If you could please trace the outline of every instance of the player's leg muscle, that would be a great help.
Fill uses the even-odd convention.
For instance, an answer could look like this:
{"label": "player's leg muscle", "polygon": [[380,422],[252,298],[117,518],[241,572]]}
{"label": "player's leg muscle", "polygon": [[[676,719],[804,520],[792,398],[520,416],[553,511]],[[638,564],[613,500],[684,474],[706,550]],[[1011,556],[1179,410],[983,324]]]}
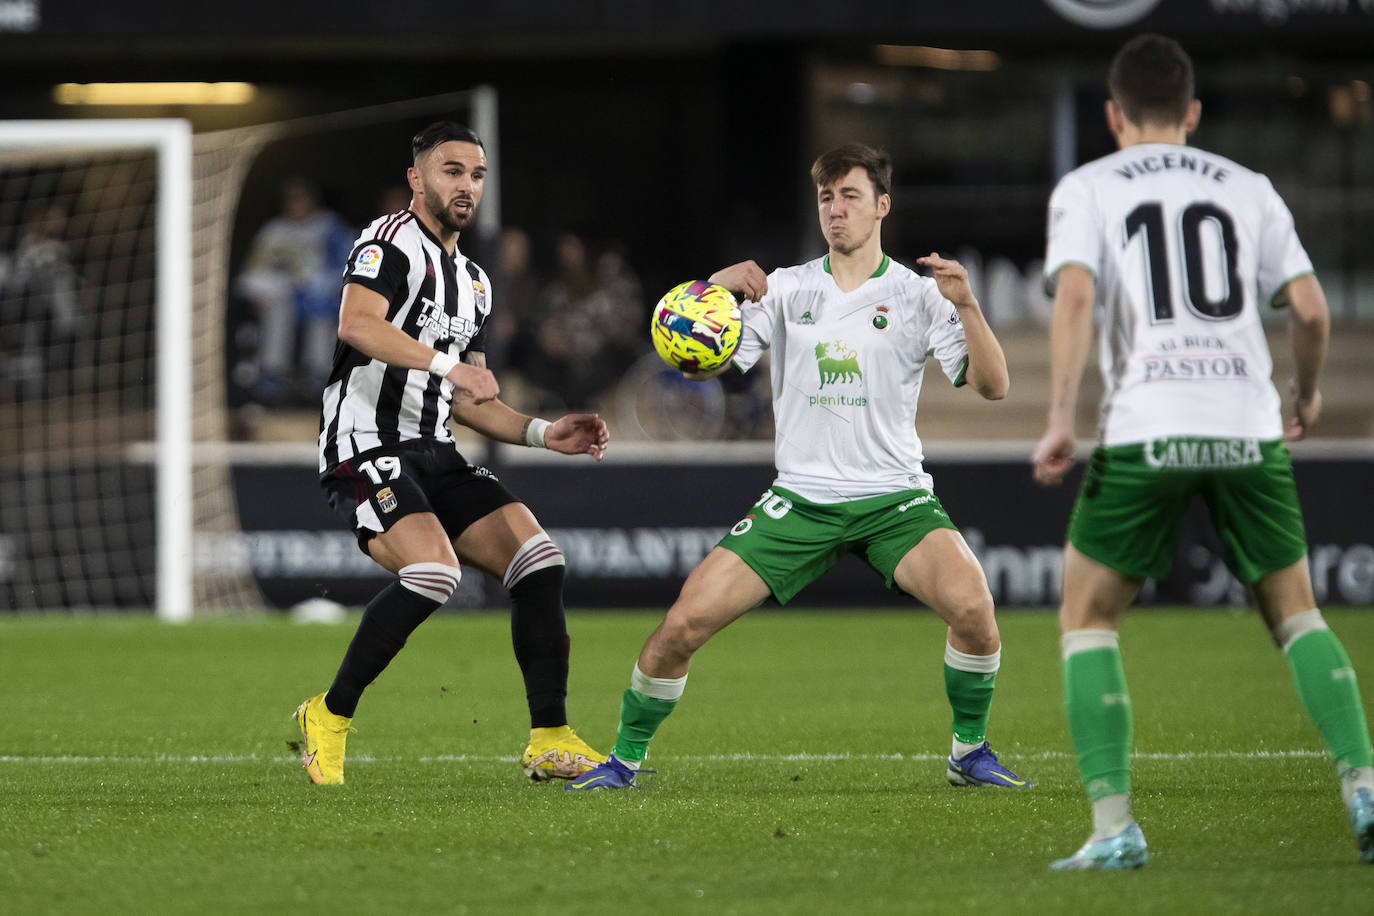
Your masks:
{"label": "player's leg muscle", "polygon": [[440,522],[433,513],[421,512],[409,515],[396,522],[388,531],[376,534],[367,544],[373,560],[392,573],[399,573],[403,567],[416,563],[438,563],[454,567],[458,567],[458,559]]}
{"label": "player's leg muscle", "polygon": [[1071,545],[1066,545],[1064,554],[1063,599],[1059,615],[1061,634],[1083,629],[1117,629],[1121,618],[1134,599],[1142,583],[1139,579],[1128,577],[1084,555]]}
{"label": "player's leg muscle", "polygon": [[983,570],[962,536],[956,530],[943,528],[930,532],[902,558],[892,576],[898,586],[932,608],[949,625],[949,643],[958,651],[975,655],[990,655],[1001,647],[994,615],[994,605]]}
{"label": "player's leg muscle", "polygon": [[477,566],[504,582],[516,553],[533,537],[545,533],[529,509],[522,503],[514,502],[502,506],[472,523],[453,540],[452,546],[462,561]]}
{"label": "player's leg muscle", "polygon": [[657,678],[679,678],[687,673],[691,656],[715,634],[727,625],[764,601],[770,593],[769,588],[752,568],[731,551],[718,547],[711,551],[687,579],[677,599],[658,628],[651,634],[641,653],[638,664],[643,674]]}

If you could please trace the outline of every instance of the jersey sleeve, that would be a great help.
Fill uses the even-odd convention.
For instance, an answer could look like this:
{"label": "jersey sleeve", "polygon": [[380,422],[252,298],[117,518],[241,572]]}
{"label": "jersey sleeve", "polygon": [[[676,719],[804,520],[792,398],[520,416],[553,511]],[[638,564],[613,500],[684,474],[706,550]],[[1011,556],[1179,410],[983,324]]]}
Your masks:
{"label": "jersey sleeve", "polygon": [[934,281],[930,281],[923,291],[922,301],[927,320],[926,351],[933,354],[954,386],[962,387],[966,382],[968,351],[964,328],[956,307],[951,302],[940,295]]}
{"label": "jersey sleeve", "polygon": [[782,314],[782,304],[786,295],[787,284],[778,270],[768,276],[768,293],[757,303],[741,302],[742,328],[740,342],[732,359],[733,364],[742,372],[746,372],[756,364],[765,350],[769,349]]}
{"label": "jersey sleeve", "polygon": [[1101,241],[1095,225],[1095,209],[1087,185],[1077,173],[1070,173],[1059,182],[1051,196],[1047,214],[1047,243],[1044,272],[1046,294],[1053,295],[1058,271],[1067,264],[1078,264],[1089,270],[1095,277],[1099,276],[1102,257]]}
{"label": "jersey sleeve", "polygon": [[494,293],[488,276],[483,269],[474,264],[477,275],[473,280],[475,292],[477,296],[476,309],[477,319],[480,323],[478,329],[464,350],[464,354],[475,352],[485,354],[490,314],[493,306]]}
{"label": "jersey sleeve", "polygon": [[1260,293],[1264,301],[1273,304],[1285,286],[1296,277],[1314,272],[1310,258],[1300,242],[1290,210],[1266,177],[1264,183],[1264,216],[1260,230],[1258,259],[1259,265],[1258,277]]}
{"label": "jersey sleeve", "polygon": [[343,275],[343,285],[355,283],[380,294],[390,302],[408,291],[409,258],[400,248],[390,242],[378,239],[355,242]]}

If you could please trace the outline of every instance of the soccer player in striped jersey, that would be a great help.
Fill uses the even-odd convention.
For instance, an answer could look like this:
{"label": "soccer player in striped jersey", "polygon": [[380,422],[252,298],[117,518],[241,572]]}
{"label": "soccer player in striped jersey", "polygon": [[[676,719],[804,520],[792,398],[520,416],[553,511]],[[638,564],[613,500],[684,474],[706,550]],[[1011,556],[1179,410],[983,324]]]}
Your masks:
{"label": "soccer player in striped jersey", "polygon": [[[743,308],[744,328],[733,364],[746,371],[771,347],[778,478],[687,579],[676,602],[642,648],[622,701],[617,743],[608,762],[567,784],[573,790],[632,787],[653,735],[683,694],[691,658],[711,636],[771,596],[784,604],[848,553],[859,555],[892,587],[924,601],[948,624],[943,671],[954,731],[945,773],[951,785],[1021,788],[1029,784],[999,762],[984,737],[1002,648],[991,595],[979,563],[933,492],[933,479],[924,470],[914,416],[925,369],[935,364],[956,387],[966,384],[986,399],[1001,399],[1010,385],[1005,359],[958,262],[932,255],[917,260],[934,273],[928,278],[889,258],[881,248],[880,227],[891,206],[892,165],[886,153],[856,144],[829,151],[812,165],[820,227],[830,253],[808,263],[764,273],[753,260],[725,268],[709,278],[759,304]],[[910,713],[899,698],[893,714]]]}
{"label": "soccer player in striped jersey", "polygon": [[609,440],[606,423],[596,414],[571,414],[552,422],[518,413],[498,399],[498,383],[485,365],[485,325],[492,306],[487,275],[456,248],[480,203],[487,167],[483,143],[470,128],[440,121],[422,130],[412,141],[413,163],[407,173],[413,196],[410,209],[376,219],[357,239],[344,274],[337,347],[331,376],[324,392],[319,441],[321,482],[332,506],[356,534],[361,549],[397,578],[371,601],[329,690],[301,703],[295,715],[304,736],[303,763],[314,783],[342,784],[345,741],[361,694],[401,649],[411,632],[448,599],[460,581],[460,562],[494,574],[511,593],[513,648],[524,678],[532,733],[521,764],[531,779],[571,778],[605,760],[568,727],[565,709],[569,648],[562,597],[564,557],[533,516],[486,468],[470,464],[458,453],[445,421],[451,419],[497,441],[601,458]]}
{"label": "soccer player in striped jersey", "polygon": [[[1044,484],[1058,483],[1073,464],[1075,406],[1090,339],[1094,300],[1101,304],[1100,357],[1105,383],[1099,437],[1069,521],[1060,614],[1065,704],[1082,779],[1092,803],[1093,833],[1080,851],[1053,864],[1056,870],[1114,869],[1143,866],[1149,853],[1130,806],[1132,710],[1119,651],[1118,623],[1145,579],[1166,576],[1174,556],[1181,517],[1195,493],[1205,501],[1231,571],[1250,587],[1265,622],[1287,658],[1300,697],[1330,750],[1364,862],[1374,862],[1374,774],[1369,733],[1349,657],[1317,609],[1309,574],[1303,523],[1285,439],[1302,439],[1322,410],[1318,379],[1330,329],[1327,305],[1289,211],[1266,177],[1220,156],[1185,145],[1200,116],[1189,57],[1174,40],[1146,33],[1125,44],[1111,64],[1106,118],[1120,150],[1066,174],[1050,197],[1046,276],[1056,289],[1050,334],[1051,385],[1048,427],[1033,454],[1033,476]],[[1297,373],[1286,436],[1260,309],[1287,306],[1291,317]]]}

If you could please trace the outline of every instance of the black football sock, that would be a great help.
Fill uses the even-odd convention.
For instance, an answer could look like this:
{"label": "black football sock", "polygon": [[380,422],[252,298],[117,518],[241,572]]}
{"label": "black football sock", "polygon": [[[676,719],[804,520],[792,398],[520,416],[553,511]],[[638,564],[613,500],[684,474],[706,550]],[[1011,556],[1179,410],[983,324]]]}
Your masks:
{"label": "black football sock", "polygon": [[336,715],[352,718],[365,688],[375,680],[405,644],[409,635],[440,606],[440,602],[411,590],[396,581],[384,589],[369,603],[325,699],[326,707]]}
{"label": "black football sock", "polygon": [[514,650],[525,684],[532,728],[561,726],[567,724],[566,703],[570,642],[567,632],[562,594],[565,566],[560,563],[528,573],[510,588],[512,603],[511,625]]}

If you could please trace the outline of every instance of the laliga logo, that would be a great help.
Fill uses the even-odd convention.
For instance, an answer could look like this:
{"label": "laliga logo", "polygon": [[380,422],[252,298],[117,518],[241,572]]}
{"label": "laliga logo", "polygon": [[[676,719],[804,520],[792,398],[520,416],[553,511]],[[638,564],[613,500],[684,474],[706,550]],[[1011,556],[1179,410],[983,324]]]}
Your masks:
{"label": "laliga logo", "polygon": [[1101,29],[1111,29],[1131,24],[1145,17],[1159,4],[1160,0],[1044,0],[1045,3],[1064,18],[1074,23],[1088,28]]}
{"label": "laliga logo", "polygon": [[376,246],[368,246],[361,251],[356,259],[359,266],[368,266],[374,264],[380,260],[381,256],[381,250]]}

